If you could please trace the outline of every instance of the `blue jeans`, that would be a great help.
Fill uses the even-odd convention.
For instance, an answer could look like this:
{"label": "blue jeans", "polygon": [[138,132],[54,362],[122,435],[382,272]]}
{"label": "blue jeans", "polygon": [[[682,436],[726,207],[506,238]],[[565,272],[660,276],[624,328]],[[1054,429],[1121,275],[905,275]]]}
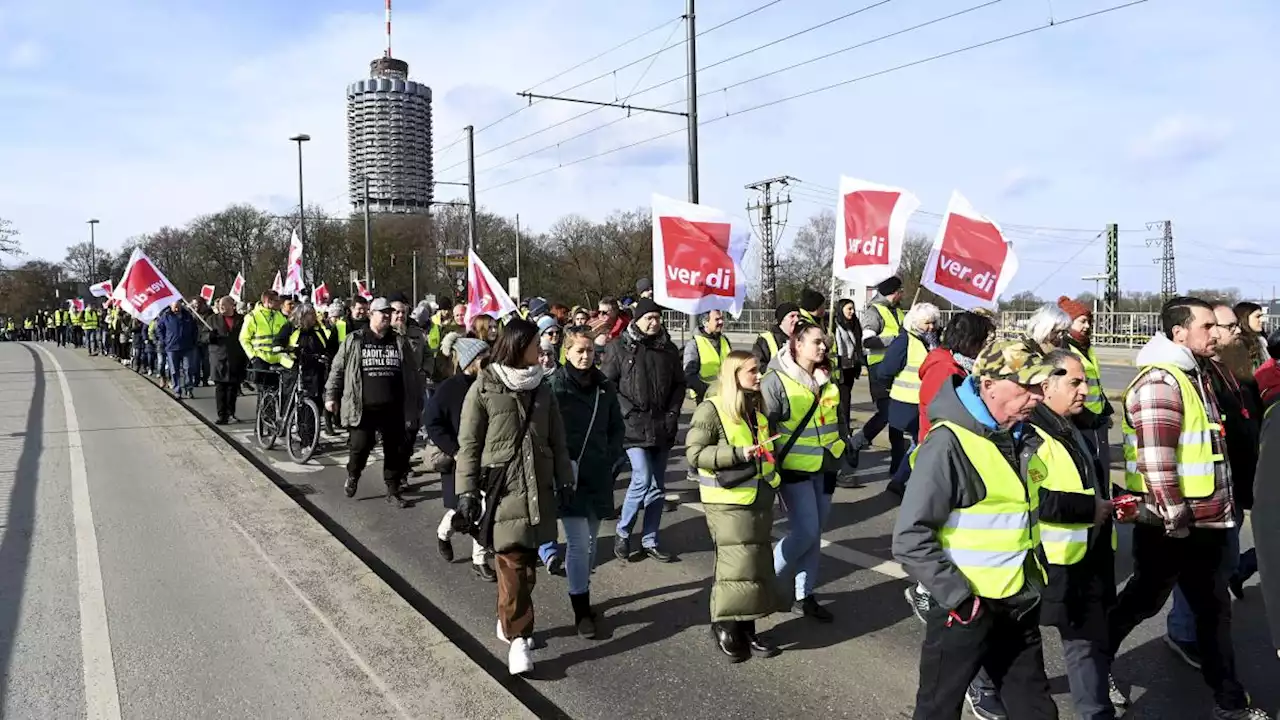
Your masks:
{"label": "blue jeans", "polygon": [[830,513],[832,496],[824,493],[824,475],[820,472],[808,476],[806,481],[794,483],[783,483],[778,489],[786,511],[789,532],[776,545],[774,551],[774,572],[780,579],[787,571],[795,571],[795,600],[801,600],[813,594],[816,583],[821,550],[820,542],[823,527]]}
{"label": "blue jeans", "polygon": [[[1173,596],[1173,603],[1166,621],[1167,632],[1170,638],[1178,643],[1196,645],[1197,637],[1195,616],[1180,587],[1175,585]],[[1240,543],[1241,521],[1236,522],[1236,527],[1228,532],[1225,553],[1222,563],[1221,572],[1224,582],[1233,575],[1240,564]]]}
{"label": "blue jeans", "polygon": [[635,523],[640,507],[644,507],[642,526],[642,546],[646,548],[656,548],[664,504],[665,474],[670,448],[630,448],[625,451],[633,472],[624,500],[616,532],[620,538],[628,538]]}
{"label": "blue jeans", "polygon": [[596,543],[601,519],[591,514],[586,517],[562,517],[561,521],[566,539],[566,569],[568,584],[569,595],[579,595],[589,591],[591,570],[594,566]]}
{"label": "blue jeans", "polygon": [[189,388],[194,384],[195,374],[196,354],[194,349],[174,351],[167,351],[168,362],[174,394],[180,394],[184,388]]}
{"label": "blue jeans", "polygon": [[100,332],[96,329],[84,331],[85,341],[88,352],[92,354],[99,352],[101,348],[100,341]]}

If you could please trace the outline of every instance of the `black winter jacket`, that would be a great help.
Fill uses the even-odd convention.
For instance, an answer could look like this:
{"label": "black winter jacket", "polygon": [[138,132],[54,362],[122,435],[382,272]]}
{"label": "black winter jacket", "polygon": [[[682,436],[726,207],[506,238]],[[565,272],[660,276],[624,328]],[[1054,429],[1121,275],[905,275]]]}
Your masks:
{"label": "black winter jacket", "polygon": [[1263,408],[1256,381],[1239,382],[1220,362],[1214,361],[1209,364],[1211,371],[1206,373],[1224,418],[1224,428],[1226,440],[1226,453],[1231,473],[1234,498],[1238,511],[1252,509],[1254,502],[1254,490]]}
{"label": "black winter jacket", "polygon": [[439,385],[426,404],[424,428],[429,439],[438,449],[450,457],[455,457],[459,448],[458,438],[460,432],[463,403],[468,391],[475,380],[475,376],[460,373],[449,378]]}
{"label": "black winter jacket", "polygon": [[653,336],[645,336],[632,324],[609,346],[602,368],[604,375],[616,387],[626,428],[624,447],[669,448],[675,445],[678,429],[678,420],[686,389],[680,352],[671,341],[665,329]]}
{"label": "black winter jacket", "polygon": [[[248,359],[238,339],[244,322],[244,315],[235,314],[231,329],[227,328],[224,316],[217,315],[212,318],[210,324],[212,329],[209,335],[209,354],[211,366],[211,378],[216,383],[233,383],[238,384],[244,382],[247,373]],[[141,329],[142,338],[135,333],[135,342],[144,342],[146,326],[138,323],[134,326]]]}

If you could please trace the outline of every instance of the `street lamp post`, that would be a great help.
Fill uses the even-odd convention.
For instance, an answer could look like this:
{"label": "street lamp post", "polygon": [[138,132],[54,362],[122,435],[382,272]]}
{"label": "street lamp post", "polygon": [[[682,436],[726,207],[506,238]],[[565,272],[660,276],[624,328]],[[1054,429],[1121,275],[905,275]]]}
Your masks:
{"label": "street lamp post", "polygon": [[298,174],[299,196],[299,235],[303,245],[304,253],[308,247],[305,224],[305,210],[303,188],[303,175],[302,144],[312,138],[307,134],[299,134],[290,138],[290,141],[296,142],[298,147]]}
{"label": "street lamp post", "polygon": [[88,282],[91,286],[96,280],[96,240],[95,226],[99,223],[99,219],[90,219],[86,222],[90,227],[91,234],[90,245],[90,256],[89,265]]}

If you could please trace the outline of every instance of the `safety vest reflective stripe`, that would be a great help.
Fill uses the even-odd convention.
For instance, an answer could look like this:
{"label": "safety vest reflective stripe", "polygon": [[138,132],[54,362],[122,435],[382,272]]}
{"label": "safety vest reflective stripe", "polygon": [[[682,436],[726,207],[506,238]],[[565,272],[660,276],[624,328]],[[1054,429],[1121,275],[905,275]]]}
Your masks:
{"label": "safety vest reflective stripe", "polygon": [[81,319],[83,327],[90,330],[97,330],[99,323],[99,315],[94,311],[85,311],[83,314]]}
{"label": "safety vest reflective stripe", "polygon": [[[704,469],[698,469],[700,499],[702,503],[745,505],[750,505],[755,501],[761,479],[776,488],[781,483],[772,462],[761,460],[758,464],[758,470],[756,476],[731,488],[722,487],[717,480],[716,472]],[[773,451],[773,442],[768,440],[768,423],[763,414],[757,412],[755,417],[757,432],[756,437],[752,438],[751,427],[747,422],[735,419],[727,414],[720,398],[709,399],[716,409],[728,443],[736,447],[748,447],[759,444]]]}
{"label": "safety vest reflective stripe", "polygon": [[726,338],[720,336],[718,348],[713,345],[710,338],[702,335],[695,335],[694,339],[699,353],[699,376],[702,381],[709,384],[716,380],[723,360],[728,356],[731,348]]}
{"label": "safety vest reflective stripe", "polygon": [[907,337],[908,346],[906,362],[903,368],[896,376],[890,390],[890,398],[908,404],[918,405],[920,401],[920,392],[921,382],[919,370],[929,352],[923,342],[916,336],[908,332]]}
{"label": "safety vest reflective stripe", "polygon": [[1101,381],[1099,364],[1092,348],[1084,351],[1072,344],[1068,343],[1069,348],[1081,361],[1086,378],[1087,386],[1087,394],[1085,400],[1085,409],[1095,414],[1101,414],[1105,408],[1105,403]]}
{"label": "safety vest reflective stripe", "polygon": [[[1170,374],[1177,382],[1182,400],[1183,412],[1179,443],[1176,449],[1176,470],[1182,494],[1188,498],[1202,498],[1212,496],[1216,486],[1215,464],[1225,461],[1223,454],[1214,452],[1213,437],[1222,433],[1222,424],[1209,418],[1200,394],[1185,372],[1177,366],[1168,364],[1154,364],[1141,368],[1134,384],[1152,368],[1158,368]],[[1138,455],[1137,436],[1126,411],[1121,422],[1124,440],[1125,486],[1132,492],[1146,494],[1148,490],[1144,478],[1138,470]]]}
{"label": "safety vest reflective stripe", "polygon": [[266,307],[259,307],[249,314],[245,322],[246,331],[249,335],[249,339],[252,350],[251,356],[261,359],[265,362],[273,364],[282,363],[281,356],[271,350],[275,345],[275,337],[287,322],[284,316],[279,312]]}
{"label": "safety vest reflective stripe", "polygon": [[777,355],[779,351],[779,347],[775,338],[772,332],[767,330],[760,334],[760,337],[764,339],[769,350],[771,359]]}
{"label": "safety vest reflective stripe", "polygon": [[[794,443],[782,462],[782,469],[812,473],[822,469],[824,451],[837,458],[843,455],[845,444],[841,438],[838,411],[840,400],[839,390],[835,384],[829,382],[822,387],[817,397],[806,387],[783,373],[778,373],[788,398],[790,423],[785,422],[779,423],[780,441],[785,444],[792,435],[797,435]],[[795,424],[805,417],[816,401],[818,405],[804,428],[796,428]]]}
{"label": "safety vest reflective stripe", "polygon": [[[1093,497],[1096,493],[1092,487],[1086,488],[1078,469],[1067,448],[1040,428],[1032,426],[1043,442],[1028,464],[1028,484],[1057,492],[1076,493]],[[1056,565],[1072,565],[1084,560],[1090,546],[1091,523],[1055,523],[1039,519],[1038,526],[1040,540],[1047,562]]]}
{"label": "safety vest reflective stripe", "polygon": [[891,309],[879,302],[872,305],[878,312],[883,320],[883,328],[877,336],[883,344],[882,348],[867,350],[867,359],[868,365],[874,365],[880,363],[885,358],[885,348],[899,335],[904,316],[900,309]]}
{"label": "safety vest reflective stripe", "polygon": [[975,595],[995,599],[1007,598],[1018,592],[1025,583],[1025,564],[1030,556],[1047,583],[1047,575],[1032,551],[1037,542],[1034,518],[1039,492],[1030,482],[1026,485],[994,444],[948,421],[941,421],[932,426],[930,435],[945,427],[953,433],[985,488],[985,497],[973,506],[954,509],[937,535],[945,555],[965,577]]}

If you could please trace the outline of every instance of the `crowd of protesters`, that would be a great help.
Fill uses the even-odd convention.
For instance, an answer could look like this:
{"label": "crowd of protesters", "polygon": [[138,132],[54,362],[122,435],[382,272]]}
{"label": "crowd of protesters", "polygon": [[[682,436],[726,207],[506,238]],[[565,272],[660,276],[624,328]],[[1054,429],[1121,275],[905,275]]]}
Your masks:
{"label": "crowd of protesters", "polygon": [[[647,279],[638,283],[634,302],[604,297],[595,308],[571,307],[533,297],[506,318],[468,317],[466,305],[417,303],[401,295],[318,307],[264,292],[251,309],[230,299],[178,301],[146,327],[115,309],[57,310],[7,329],[19,338],[83,347],[160,378],[179,399],[213,383],[219,424],[238,422],[237,398],[284,367],[348,439],[346,496],[354,497],[375,445],[382,443],[385,498],[402,509],[415,446],[425,443],[424,463],[439,474],[446,513],[436,532],[438,553],[451,563],[457,534],[471,538],[470,564],[479,580],[496,583],[497,636],[507,643],[510,673],[527,674],[534,666],[534,590],[538,566],[565,577],[577,634],[594,639],[604,618],[591,599],[591,577],[601,525],[614,517],[612,552],[618,560],[674,561],[674,550],[660,542],[668,463],[683,439],[687,477],[695,482],[716,555],[709,616],[711,643],[730,663],[781,652],[755,625],[776,610],[779,587],[787,583],[785,610],[822,624],[836,619],[819,598],[822,538],[837,487],[855,486],[860,454],[888,429],[890,492],[900,502],[891,550],[911,579],[904,596],[925,629],[914,717],[957,718],[965,705],[980,718],[1057,718],[1044,663],[1042,626],[1060,633],[1072,704],[1081,718],[1117,718],[1129,703],[1124,687],[1136,678],[1113,660],[1126,637],[1172,599],[1165,641],[1180,659],[1201,670],[1213,697],[1215,719],[1263,718],[1239,680],[1231,631],[1231,601],[1259,571],[1277,645],[1280,639],[1280,427],[1270,411],[1280,399],[1280,330],[1267,335],[1260,306],[1177,297],[1163,304],[1160,331],[1137,353],[1137,376],[1126,389],[1103,387],[1090,308],[1065,297],[1034,312],[1015,338],[999,333],[990,311],[960,311],[946,319],[932,303],[905,304],[901,279],[888,278],[862,310],[842,299],[828,316],[826,298],[811,289],[775,308],[775,323],[746,348],[733,348],[720,310],[705,313],[681,349],[670,336]],[[1115,557],[1120,527],[1132,535],[1134,575],[1116,592]],[[858,428],[850,411],[855,385],[865,374],[875,413]],[[1122,479],[1114,479],[1109,430],[1122,430]],[[1239,551],[1245,512],[1252,512],[1256,551]],[[788,519],[784,535],[775,541],[772,521],[779,511]],[[619,509],[614,506],[619,477],[629,470]],[[681,437],[686,400],[692,402],[692,422]]]}

